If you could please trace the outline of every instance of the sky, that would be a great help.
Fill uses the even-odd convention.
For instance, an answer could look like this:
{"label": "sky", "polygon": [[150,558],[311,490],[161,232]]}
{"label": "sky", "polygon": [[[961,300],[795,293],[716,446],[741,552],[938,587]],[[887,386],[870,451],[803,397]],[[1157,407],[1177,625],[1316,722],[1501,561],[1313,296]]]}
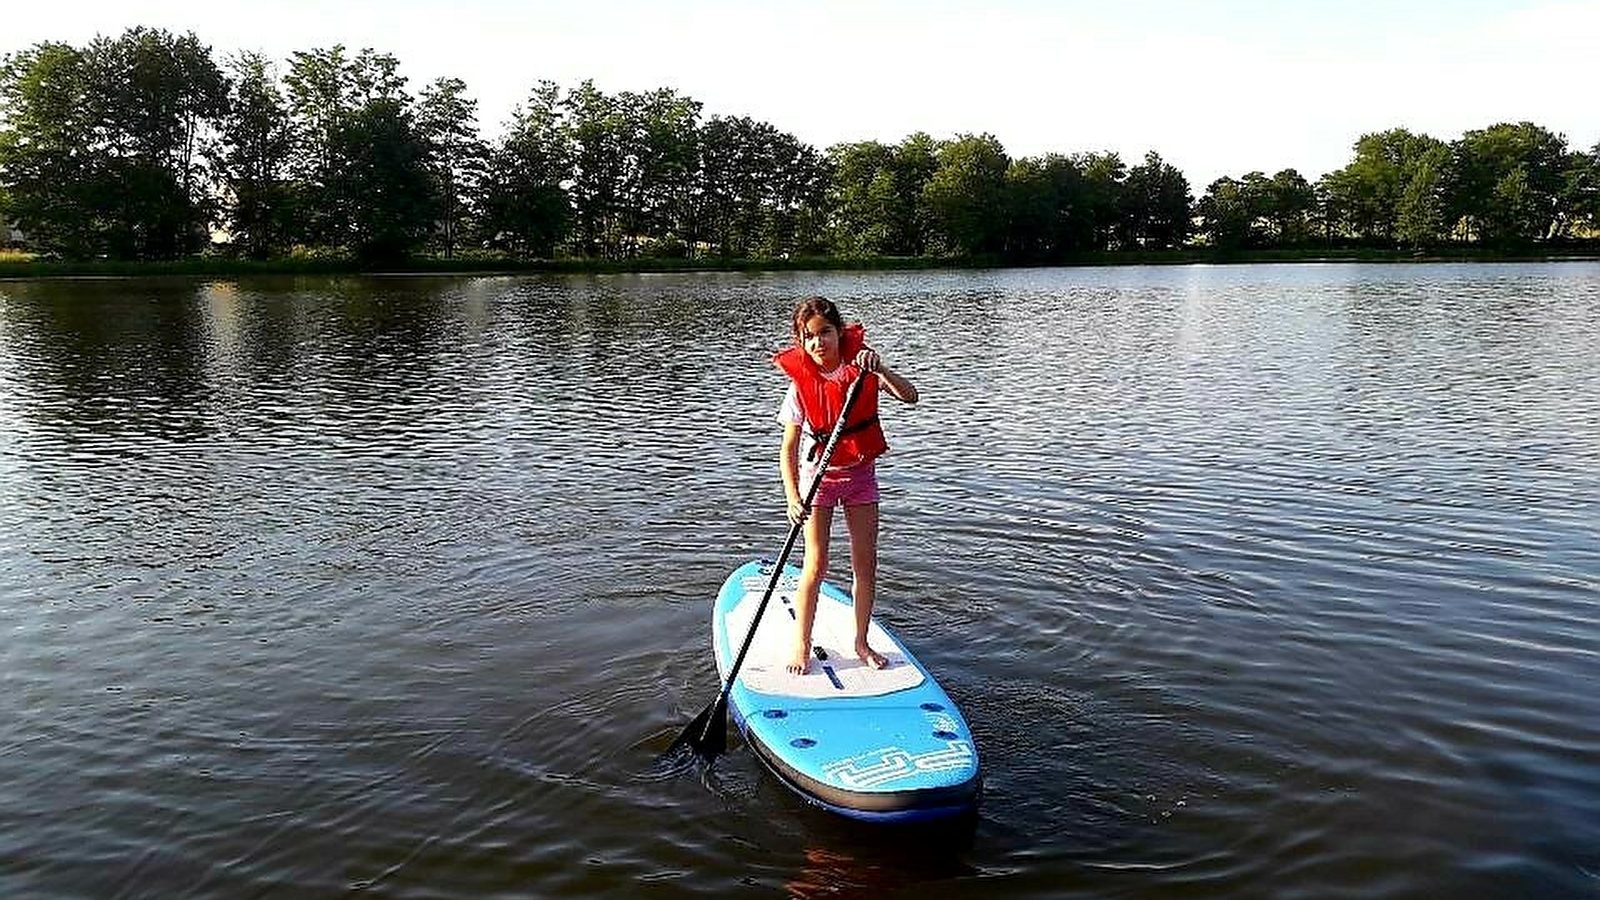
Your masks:
{"label": "sky", "polygon": [[218,55],[253,49],[283,61],[294,51],[341,44],[395,54],[414,94],[436,77],[460,77],[477,100],[484,135],[493,137],[540,79],[570,88],[589,78],[605,93],[671,88],[702,103],[702,115],[751,116],[819,148],[846,141],[896,142],[919,130],[940,138],[989,133],[1014,157],[1112,150],[1133,164],[1152,149],[1186,174],[1197,197],[1217,177],[1294,168],[1312,180],[1347,163],[1361,134],[1400,126],[1445,140],[1500,122],[1530,121],[1566,136],[1573,150],[1594,147],[1600,135],[1600,0],[1212,0],[986,0],[817,0],[786,2],[635,0],[253,0],[23,0],[0,17],[0,55],[49,39],[78,44],[137,25],[194,33]]}

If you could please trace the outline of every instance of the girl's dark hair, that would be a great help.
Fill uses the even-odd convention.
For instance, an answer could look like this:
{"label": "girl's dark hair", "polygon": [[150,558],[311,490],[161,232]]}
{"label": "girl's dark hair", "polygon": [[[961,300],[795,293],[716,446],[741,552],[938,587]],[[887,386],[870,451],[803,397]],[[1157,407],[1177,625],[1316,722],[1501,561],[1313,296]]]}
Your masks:
{"label": "girl's dark hair", "polygon": [[795,309],[792,321],[792,330],[796,340],[799,341],[805,324],[813,317],[820,316],[842,331],[844,324],[840,311],[833,302],[821,296],[811,296],[802,299]]}

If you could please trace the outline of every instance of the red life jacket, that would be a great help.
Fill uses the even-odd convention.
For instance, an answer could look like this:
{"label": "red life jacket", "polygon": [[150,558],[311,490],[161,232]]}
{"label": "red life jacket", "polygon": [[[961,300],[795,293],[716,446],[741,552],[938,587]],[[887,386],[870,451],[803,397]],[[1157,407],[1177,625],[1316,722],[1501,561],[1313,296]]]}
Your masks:
{"label": "red life jacket", "polygon": [[[825,377],[802,347],[793,346],[774,355],[774,363],[794,381],[800,408],[813,441],[811,456],[820,455],[836,422],[850,384],[858,377],[868,378],[851,412],[829,465],[830,469],[847,467],[873,460],[888,449],[878,419],[878,387],[876,373],[860,373],[858,366],[848,362],[841,363],[844,377],[835,380]],[[852,360],[864,345],[864,327],[853,323],[841,329],[840,354],[843,360]]]}

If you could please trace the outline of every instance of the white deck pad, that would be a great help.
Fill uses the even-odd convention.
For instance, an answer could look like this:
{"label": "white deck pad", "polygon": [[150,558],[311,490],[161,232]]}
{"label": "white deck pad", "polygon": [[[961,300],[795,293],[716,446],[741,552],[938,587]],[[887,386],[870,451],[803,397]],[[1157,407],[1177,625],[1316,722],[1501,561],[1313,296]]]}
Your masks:
{"label": "white deck pad", "polygon": [[[807,675],[789,674],[785,668],[793,648],[797,626],[793,590],[790,584],[782,584],[770,600],[738,677],[750,690],[773,695],[816,699],[879,696],[922,684],[925,676],[917,666],[908,663],[900,647],[875,620],[869,626],[869,644],[889,660],[886,669],[875,669],[857,659],[854,649],[854,608],[824,595],[818,597],[812,645],[824,649],[827,659],[819,659],[813,654]],[[765,584],[748,591],[725,617],[728,640],[735,654],[742,643],[764,593]]]}

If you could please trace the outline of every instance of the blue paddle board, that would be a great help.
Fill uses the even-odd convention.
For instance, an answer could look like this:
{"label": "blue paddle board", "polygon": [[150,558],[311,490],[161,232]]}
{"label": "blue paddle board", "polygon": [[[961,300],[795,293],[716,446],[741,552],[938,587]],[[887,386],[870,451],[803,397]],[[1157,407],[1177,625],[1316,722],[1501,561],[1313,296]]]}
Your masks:
{"label": "blue paddle board", "polygon": [[[794,600],[800,569],[789,564],[779,580],[729,694],[728,707],[748,745],[782,782],[813,804],[856,819],[881,822],[928,821],[974,811],[981,793],[981,774],[975,742],[961,713],[929,673],[888,629],[874,619],[869,630],[869,643],[890,661],[881,671],[860,662],[854,652],[854,611],[849,595],[830,583],[821,585],[813,634],[814,652],[808,674],[796,675],[785,671],[797,629]],[[736,569],[721,587],[713,613],[713,641],[718,668],[724,680],[749,630],[774,569],[769,561],[752,561]]]}

